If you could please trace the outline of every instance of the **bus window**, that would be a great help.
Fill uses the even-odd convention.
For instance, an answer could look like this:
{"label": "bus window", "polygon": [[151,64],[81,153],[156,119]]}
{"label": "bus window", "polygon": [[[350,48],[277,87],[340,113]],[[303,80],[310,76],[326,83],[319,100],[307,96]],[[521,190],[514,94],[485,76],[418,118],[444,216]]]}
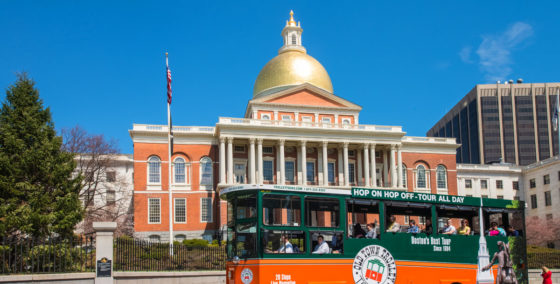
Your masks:
{"label": "bus window", "polygon": [[438,219],[437,225],[438,233],[442,234],[465,235],[471,235],[478,234],[478,207],[451,205],[437,205],[437,215]]}
{"label": "bus window", "polygon": [[305,224],[309,227],[339,227],[339,200],[334,198],[305,197],[305,201],[306,219]]}
{"label": "bus window", "polygon": [[236,201],[237,208],[236,215],[236,219],[256,218],[256,204],[257,206],[256,198],[256,194],[244,194],[246,195],[241,195],[237,196]]}
{"label": "bus window", "polygon": [[233,255],[240,257],[252,257],[256,256],[256,223],[251,222],[247,223],[237,224],[235,232],[232,237],[234,245],[234,250]]}
{"label": "bus window", "polygon": [[484,208],[485,220],[485,233],[490,236],[521,236],[523,233],[521,229],[523,225],[522,223],[523,221],[522,211],[518,210],[498,208]]}
{"label": "bus window", "polygon": [[302,231],[292,231],[270,230],[263,230],[263,243],[264,253],[296,254],[300,254],[305,252],[305,233]]}
{"label": "bus window", "polygon": [[[348,237],[353,238],[377,238],[379,235],[379,206],[377,201],[371,200],[349,199],[347,201],[347,213],[348,233]],[[370,227],[374,232],[368,234]]]}
{"label": "bus window", "polygon": [[432,230],[431,227],[431,205],[426,203],[414,203],[402,202],[386,201],[386,218],[385,222],[386,226],[386,231],[396,233],[400,232],[409,233],[425,233],[430,234]]}
{"label": "bus window", "polygon": [[343,253],[343,232],[335,231],[317,231],[315,232],[310,232],[311,244],[312,250],[312,254],[339,254]]}
{"label": "bus window", "polygon": [[299,226],[300,224],[301,216],[300,197],[291,195],[265,194],[262,199],[263,203],[263,225],[270,225]]}

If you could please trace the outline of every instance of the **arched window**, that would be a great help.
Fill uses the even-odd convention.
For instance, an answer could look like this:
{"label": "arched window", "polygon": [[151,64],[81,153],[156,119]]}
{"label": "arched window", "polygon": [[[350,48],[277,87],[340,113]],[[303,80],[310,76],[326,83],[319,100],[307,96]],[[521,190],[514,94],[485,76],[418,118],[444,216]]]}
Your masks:
{"label": "arched window", "polygon": [[422,165],[418,165],[417,168],[417,183],[416,187],[419,188],[426,188],[426,170],[424,166]]}
{"label": "arched window", "polygon": [[160,236],[158,235],[150,235],[149,238],[150,242],[160,242]]}
{"label": "arched window", "polygon": [[442,165],[438,165],[436,169],[437,189],[446,189],[447,187],[447,177],[446,168]]}
{"label": "arched window", "polygon": [[148,159],[148,182],[152,184],[159,184],[160,182],[160,177],[161,167],[160,169],[161,162],[159,158],[155,156],[153,156]]}
{"label": "arched window", "polygon": [[261,114],[261,119],[264,120],[270,120],[271,119],[269,114],[263,114],[262,116]]}
{"label": "arched window", "polygon": [[208,157],[203,157],[200,161],[200,185],[201,187],[205,187],[205,189],[212,189],[213,185],[213,167],[212,160]]}
{"label": "arched window", "polygon": [[405,165],[403,163],[402,166],[402,183],[403,187],[407,187],[407,169]]}
{"label": "arched window", "polygon": [[296,45],[297,43],[297,38],[296,34],[293,34],[292,37],[292,45]]}
{"label": "arched window", "polygon": [[179,242],[181,242],[186,239],[186,235],[182,234],[179,234],[175,236],[175,240]]}
{"label": "arched window", "polygon": [[174,182],[180,184],[185,184],[186,182],[186,174],[185,161],[183,158],[179,157],[174,160]]}

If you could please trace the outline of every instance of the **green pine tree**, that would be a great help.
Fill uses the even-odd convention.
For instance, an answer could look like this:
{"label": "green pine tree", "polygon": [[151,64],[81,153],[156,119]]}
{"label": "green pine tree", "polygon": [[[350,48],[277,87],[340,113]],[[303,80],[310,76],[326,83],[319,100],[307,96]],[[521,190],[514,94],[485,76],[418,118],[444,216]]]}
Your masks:
{"label": "green pine tree", "polygon": [[61,150],[62,138],[56,135],[49,108],[44,108],[38,90],[34,88],[34,81],[28,78],[26,74],[20,74],[17,81],[7,89],[5,100],[0,111],[0,236],[15,236],[13,235],[40,237],[50,236],[54,233],[64,236],[71,235],[76,224],[82,219],[83,211],[78,197],[81,186],[81,176],[76,177],[72,174],[76,165],[71,154]]}

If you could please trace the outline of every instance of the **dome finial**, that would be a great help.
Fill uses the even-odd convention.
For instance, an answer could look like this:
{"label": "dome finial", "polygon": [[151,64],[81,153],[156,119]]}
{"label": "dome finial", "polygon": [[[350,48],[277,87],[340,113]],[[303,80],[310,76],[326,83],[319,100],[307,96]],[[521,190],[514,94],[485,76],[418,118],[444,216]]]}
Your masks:
{"label": "dome finial", "polygon": [[290,19],[288,23],[288,24],[292,26],[296,26],[296,23],[293,16],[294,14],[293,10],[291,10],[290,13]]}

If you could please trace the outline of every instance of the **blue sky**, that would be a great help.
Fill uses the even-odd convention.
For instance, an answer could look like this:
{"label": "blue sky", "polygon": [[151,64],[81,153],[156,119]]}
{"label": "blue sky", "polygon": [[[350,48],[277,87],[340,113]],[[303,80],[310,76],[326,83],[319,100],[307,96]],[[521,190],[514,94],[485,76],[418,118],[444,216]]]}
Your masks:
{"label": "blue sky", "polygon": [[[275,55],[282,44],[280,34],[291,8],[304,29],[303,44],[311,55],[321,62],[330,74],[336,95],[363,106],[359,121],[364,124],[401,125],[408,135],[423,136],[430,127],[476,84],[522,78],[527,82],[558,82],[560,73],[559,2],[515,1],[278,1],[196,1],[190,2],[132,1],[2,1],[0,12],[0,87],[4,90],[16,80],[16,72],[27,71],[36,82],[45,104],[51,108],[57,130],[79,124],[89,132],[117,139],[121,152],[132,153],[132,143],[128,133],[134,123],[166,124],[165,51],[169,52],[173,78],[173,99],[172,110],[175,125],[214,125],[219,117],[243,117],[246,103],[251,99],[253,84],[261,68]],[[0,100],[4,100],[6,91],[1,91]]]}

